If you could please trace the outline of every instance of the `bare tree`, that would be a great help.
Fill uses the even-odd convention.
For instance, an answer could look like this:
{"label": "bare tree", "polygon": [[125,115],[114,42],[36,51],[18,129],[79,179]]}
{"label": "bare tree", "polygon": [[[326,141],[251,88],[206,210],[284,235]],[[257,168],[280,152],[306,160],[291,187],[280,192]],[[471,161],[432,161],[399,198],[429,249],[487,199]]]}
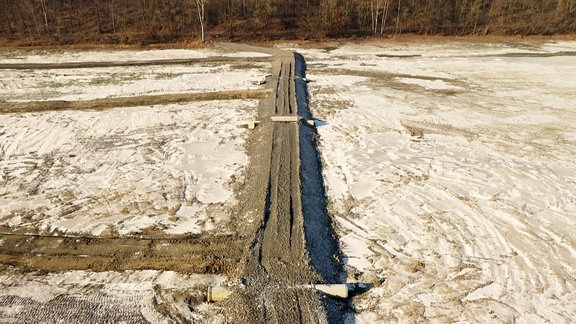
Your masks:
{"label": "bare tree", "polygon": [[112,28],[114,35],[116,32],[116,28],[115,13],[114,9],[115,5],[114,4],[114,0],[110,1],[107,1],[107,5],[109,10],[109,12],[111,19],[112,24]]}
{"label": "bare tree", "polygon": [[[379,32],[381,36],[384,32],[389,6],[389,0],[370,0],[371,14],[371,30],[373,34],[377,34]],[[380,22],[380,28],[378,25]]]}
{"label": "bare tree", "polygon": [[196,5],[197,7],[197,11],[200,23],[201,29],[201,39],[204,44],[205,40],[205,29],[204,25],[205,17],[205,0],[195,0]]}
{"label": "bare tree", "polygon": [[400,22],[401,4],[401,0],[398,0],[397,15],[396,23],[396,27],[395,34],[398,34],[400,30]]}
{"label": "bare tree", "polygon": [[385,27],[388,14],[389,4],[390,6],[389,0],[385,0],[383,12],[381,18],[381,22],[380,35],[383,35],[384,33],[384,29]]}
{"label": "bare tree", "polygon": [[48,17],[47,13],[47,9],[46,5],[45,0],[40,0],[41,7],[43,16],[43,20],[45,25],[45,30],[48,31],[49,29]]}

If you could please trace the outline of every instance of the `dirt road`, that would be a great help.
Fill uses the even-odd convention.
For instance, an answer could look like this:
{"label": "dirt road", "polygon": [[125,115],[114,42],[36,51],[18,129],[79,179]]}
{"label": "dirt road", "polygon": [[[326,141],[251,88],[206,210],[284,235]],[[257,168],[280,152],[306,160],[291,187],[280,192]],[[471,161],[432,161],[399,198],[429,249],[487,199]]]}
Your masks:
{"label": "dirt road", "polygon": [[[259,144],[251,148],[259,151],[251,154],[253,171],[260,189],[252,192],[262,202],[259,209],[263,216],[255,237],[241,282],[243,287],[227,301],[226,308],[230,318],[247,323],[307,323],[342,322],[342,307],[327,307],[326,297],[304,285],[314,283],[333,282],[338,263],[333,256],[337,254],[337,246],[334,242],[329,221],[307,220],[305,214],[308,209],[318,213],[318,206],[303,207],[303,184],[301,178],[311,172],[301,169],[305,159],[318,159],[315,155],[303,157],[301,151],[303,141],[307,141],[309,146],[313,146],[313,128],[302,122],[268,122],[263,123],[254,136]],[[298,116],[305,107],[297,105],[297,82],[302,82],[303,75],[297,75],[297,70],[305,71],[305,63],[302,58],[298,63],[302,66],[296,67],[297,61],[293,53],[274,50],[273,76],[268,80],[276,90],[275,94],[263,100],[260,109],[260,119],[265,121],[274,116]],[[306,88],[302,87],[298,96],[306,100]],[[322,190],[317,204],[325,204]],[[304,127],[308,136],[302,137],[301,131]],[[319,168],[319,163],[312,163],[314,168]],[[311,252],[310,246],[313,241],[315,246]],[[320,170],[316,170],[316,176],[321,176]],[[319,229],[315,226],[328,226]]]}

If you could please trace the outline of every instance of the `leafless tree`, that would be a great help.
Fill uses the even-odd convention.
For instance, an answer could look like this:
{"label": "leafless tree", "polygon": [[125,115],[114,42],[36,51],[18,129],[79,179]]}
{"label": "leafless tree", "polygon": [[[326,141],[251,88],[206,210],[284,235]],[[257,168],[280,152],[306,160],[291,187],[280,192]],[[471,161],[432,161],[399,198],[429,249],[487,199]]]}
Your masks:
{"label": "leafless tree", "polygon": [[385,0],[384,2],[384,6],[383,11],[381,18],[380,35],[382,35],[384,34],[384,30],[386,23],[388,14],[389,6],[390,5],[389,0]]}
{"label": "leafless tree", "polygon": [[201,38],[202,42],[205,42],[205,28],[204,24],[205,20],[205,0],[195,0],[195,4],[196,2],[198,16],[201,28]]}
{"label": "leafless tree", "polygon": [[45,27],[45,30],[48,31],[49,29],[48,17],[46,4],[45,0],[40,0],[41,7],[43,18],[44,23]]}
{"label": "leafless tree", "polygon": [[395,34],[398,34],[400,30],[400,23],[401,5],[401,0],[398,0],[397,15],[396,23],[396,27]]}
{"label": "leafless tree", "polygon": [[388,14],[390,2],[389,0],[370,0],[371,20],[371,32],[374,34],[378,34],[382,35],[384,33],[384,29],[386,24]]}

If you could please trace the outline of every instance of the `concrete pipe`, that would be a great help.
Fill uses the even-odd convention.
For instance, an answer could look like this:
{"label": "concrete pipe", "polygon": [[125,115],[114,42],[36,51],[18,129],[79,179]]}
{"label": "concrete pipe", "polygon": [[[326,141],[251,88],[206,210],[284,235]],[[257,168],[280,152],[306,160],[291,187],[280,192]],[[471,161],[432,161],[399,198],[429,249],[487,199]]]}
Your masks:
{"label": "concrete pipe", "polygon": [[271,116],[270,118],[272,122],[298,122],[300,118],[299,116],[295,115],[274,115],[276,116]]}
{"label": "concrete pipe", "polygon": [[349,294],[348,293],[348,285],[346,284],[320,284],[316,285],[313,285],[313,289],[314,288],[326,294],[334,297],[347,298],[348,298]]}
{"label": "concrete pipe", "polygon": [[230,288],[226,287],[222,287],[216,286],[214,287],[210,286],[208,287],[207,296],[207,301],[210,302],[218,302],[223,300],[227,298],[233,292]]}

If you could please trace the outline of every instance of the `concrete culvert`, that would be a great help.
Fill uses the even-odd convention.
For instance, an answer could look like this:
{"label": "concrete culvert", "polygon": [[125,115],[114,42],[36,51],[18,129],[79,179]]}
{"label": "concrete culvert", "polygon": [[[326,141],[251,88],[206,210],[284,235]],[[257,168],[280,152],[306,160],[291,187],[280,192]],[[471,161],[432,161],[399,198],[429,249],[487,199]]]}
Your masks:
{"label": "concrete culvert", "polygon": [[328,295],[335,297],[344,298],[344,299],[348,298],[349,294],[348,293],[348,288],[347,284],[319,284],[317,285],[313,285],[313,289],[314,288]]}
{"label": "concrete culvert", "polygon": [[226,287],[220,287],[216,286],[216,287],[209,286],[207,292],[207,301],[210,302],[217,302],[221,301],[225,299],[234,292],[230,288]]}
{"label": "concrete culvert", "polygon": [[[291,288],[303,289],[301,288],[312,288],[322,292],[330,296],[335,297],[341,298],[345,299],[349,297],[349,289],[347,284],[315,284],[311,285],[297,286]],[[217,302],[221,301],[225,299],[233,293],[233,289],[227,287],[213,286],[209,286],[207,293],[207,302]]]}

